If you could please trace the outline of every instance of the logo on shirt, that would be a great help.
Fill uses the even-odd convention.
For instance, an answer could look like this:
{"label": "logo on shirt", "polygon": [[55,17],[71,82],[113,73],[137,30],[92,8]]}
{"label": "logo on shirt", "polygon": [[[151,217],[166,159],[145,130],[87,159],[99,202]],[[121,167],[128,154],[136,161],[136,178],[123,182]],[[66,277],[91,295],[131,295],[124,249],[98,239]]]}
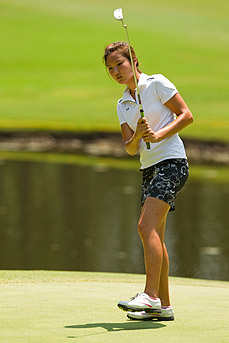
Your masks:
{"label": "logo on shirt", "polygon": [[127,107],[126,110],[127,111],[131,108]]}

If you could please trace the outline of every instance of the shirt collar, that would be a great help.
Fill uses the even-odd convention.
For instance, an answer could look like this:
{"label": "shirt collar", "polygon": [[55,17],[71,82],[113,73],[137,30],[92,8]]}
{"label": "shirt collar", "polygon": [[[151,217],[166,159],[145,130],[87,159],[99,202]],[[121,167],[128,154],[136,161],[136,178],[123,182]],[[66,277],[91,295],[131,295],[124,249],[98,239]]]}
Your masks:
{"label": "shirt collar", "polygon": [[143,73],[141,73],[140,76],[138,84],[139,87],[144,86],[146,85],[147,81],[147,80],[149,76]]}
{"label": "shirt collar", "polygon": [[[130,101],[135,102],[131,95],[128,87],[126,87],[124,91],[123,96],[121,100],[121,102],[123,102]],[[143,73],[141,73],[140,76],[138,83],[139,90],[140,89],[141,89],[146,86],[148,75],[147,75]]]}

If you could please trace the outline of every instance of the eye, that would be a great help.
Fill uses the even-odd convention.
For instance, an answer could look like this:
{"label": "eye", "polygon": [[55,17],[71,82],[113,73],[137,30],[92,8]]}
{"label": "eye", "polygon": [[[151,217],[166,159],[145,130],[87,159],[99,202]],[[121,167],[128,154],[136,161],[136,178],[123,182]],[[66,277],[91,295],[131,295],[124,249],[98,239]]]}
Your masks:
{"label": "eye", "polygon": [[119,66],[124,62],[120,62],[116,65]]}
{"label": "eye", "polygon": [[112,69],[112,67],[108,67],[108,70],[111,71]]}

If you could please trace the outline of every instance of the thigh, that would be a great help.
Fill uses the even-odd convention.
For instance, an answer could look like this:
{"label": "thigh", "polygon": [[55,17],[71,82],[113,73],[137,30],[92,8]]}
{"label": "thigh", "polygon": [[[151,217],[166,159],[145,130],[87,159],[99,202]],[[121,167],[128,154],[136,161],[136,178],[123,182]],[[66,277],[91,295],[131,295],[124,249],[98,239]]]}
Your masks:
{"label": "thigh", "polygon": [[148,197],[154,197],[158,199],[162,200],[171,206],[170,211],[175,210],[175,200],[177,195],[182,188],[186,182],[188,177],[189,172],[188,168],[188,164],[186,159],[168,159],[170,160],[165,160],[157,164],[143,170],[143,177],[141,199],[142,206]]}
{"label": "thigh", "polygon": [[140,217],[139,222],[139,226],[145,230],[150,230],[155,229],[159,234],[162,227],[163,228],[165,223],[168,212],[170,208],[170,205],[169,205],[165,202],[159,199],[152,197],[148,197],[145,202],[142,208]]}

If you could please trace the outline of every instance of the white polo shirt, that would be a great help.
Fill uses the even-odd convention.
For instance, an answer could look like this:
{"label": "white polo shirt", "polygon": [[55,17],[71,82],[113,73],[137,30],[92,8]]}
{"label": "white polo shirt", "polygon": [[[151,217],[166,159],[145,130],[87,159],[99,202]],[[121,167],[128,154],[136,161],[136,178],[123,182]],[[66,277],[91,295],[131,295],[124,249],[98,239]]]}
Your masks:
{"label": "white polo shirt", "polygon": [[[178,91],[176,88],[167,78],[160,74],[151,75],[151,76],[141,73],[138,84],[144,115],[153,131],[155,132],[171,123],[177,116],[164,104],[175,95]],[[150,149],[147,149],[145,142],[142,140],[140,144],[140,156],[141,170],[155,164],[163,160],[173,158],[186,158],[186,155],[183,143],[178,134],[175,134],[170,137],[163,140],[157,143],[150,143]],[[140,107],[137,99],[136,102],[130,94],[128,87],[124,90],[123,97],[118,102],[117,107],[117,111],[120,124],[127,123],[134,132],[136,131],[137,122],[140,116]],[[137,94],[135,94],[136,100],[137,98]]]}

